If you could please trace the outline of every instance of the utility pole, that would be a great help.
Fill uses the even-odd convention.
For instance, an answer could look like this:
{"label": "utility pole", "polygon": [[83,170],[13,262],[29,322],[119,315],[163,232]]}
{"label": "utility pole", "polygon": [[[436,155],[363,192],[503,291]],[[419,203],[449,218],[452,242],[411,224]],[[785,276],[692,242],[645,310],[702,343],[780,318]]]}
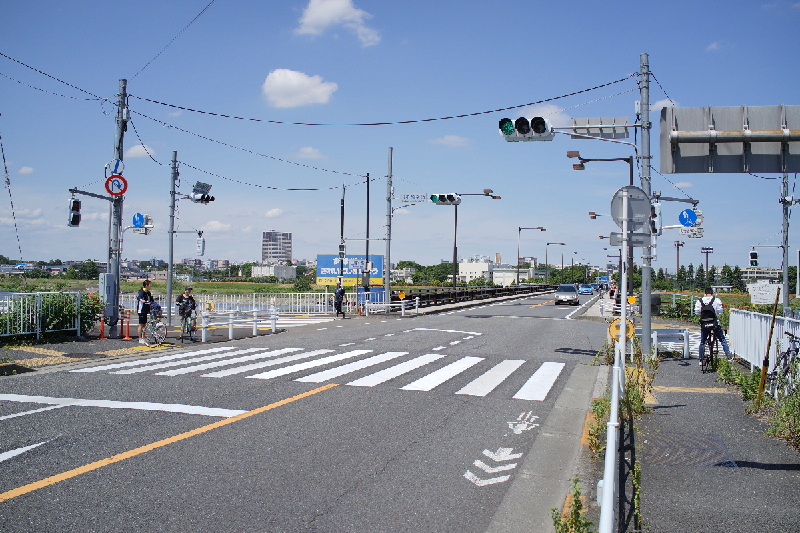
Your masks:
{"label": "utility pole", "polygon": [[174,226],[176,195],[176,184],[179,174],[177,164],[177,151],[173,151],[171,166],[170,203],[169,232],[169,251],[168,266],[167,289],[167,325],[171,327],[173,282],[174,240]]}
{"label": "utility pole", "polygon": [[[111,199],[109,223],[109,242],[107,270],[106,283],[112,284],[105,292],[111,297],[106,307],[105,314],[109,326],[109,337],[114,338],[118,337],[117,326],[119,318],[120,266],[120,238],[122,222],[123,196],[121,195]],[[124,145],[124,134],[127,129],[127,122],[129,118],[129,112],[127,106],[127,80],[119,79],[118,107],[114,151],[114,159],[123,161]]]}
{"label": "utility pole", "polygon": [[713,252],[713,248],[709,247],[701,247],[701,253],[705,254],[705,269],[706,285],[707,285],[714,280],[710,278],[709,274],[708,255]]}
{"label": "utility pole", "polygon": [[339,271],[339,280],[344,286],[343,277],[343,270],[346,253],[342,255],[341,251],[345,249],[344,228],[345,206],[345,198],[346,188],[344,182],[342,185],[342,196],[340,204],[340,247],[339,262],[340,266]]}
{"label": "utility pole", "polygon": [[[390,284],[391,268],[390,258],[391,236],[392,212],[392,198],[393,194],[392,179],[392,158],[393,148],[389,146],[388,153],[387,197],[387,212],[386,235],[386,249],[383,268],[384,268],[384,278],[385,304],[391,303],[391,288]],[[389,308],[387,305],[387,315]]]}
{"label": "utility pole", "polygon": [[683,241],[674,241],[674,245],[676,249],[676,269],[675,274],[676,286],[679,282],[678,276],[680,265],[680,248],[686,243]]}
{"label": "utility pole", "polygon": [[[368,271],[369,263],[369,251],[370,235],[369,231],[370,219],[370,177],[368,172],[366,175],[366,232],[365,259],[365,264],[364,271]],[[363,285],[365,293],[370,293],[370,280],[371,272],[367,272],[366,274],[362,274],[364,277]],[[365,294],[365,302],[369,295]]]}
{"label": "utility pole", "polygon": [[[782,222],[782,247],[783,251],[782,260],[783,279],[782,292],[783,305],[784,309],[789,308],[789,283],[788,279],[789,259],[789,250],[788,235],[790,208],[792,204],[787,198],[789,194],[788,177],[788,173],[784,171],[782,182],[782,191],[781,193],[783,213]],[[784,162],[788,153],[788,143],[782,143],[782,151],[784,151]],[[798,270],[800,273],[800,265],[798,265]]]}
{"label": "utility pole", "polygon": [[[647,53],[641,53],[640,58],[640,103],[641,125],[641,145],[640,154],[642,167],[641,186],[648,199],[651,195],[650,168],[651,159],[650,150],[650,132],[652,127],[649,116],[650,106],[649,83],[649,58]],[[642,269],[641,273],[642,281],[641,293],[642,311],[641,335],[642,353],[649,357],[651,350],[651,303],[652,281],[652,256],[653,248],[648,246],[643,249],[642,258]],[[632,284],[629,290],[633,290]]]}

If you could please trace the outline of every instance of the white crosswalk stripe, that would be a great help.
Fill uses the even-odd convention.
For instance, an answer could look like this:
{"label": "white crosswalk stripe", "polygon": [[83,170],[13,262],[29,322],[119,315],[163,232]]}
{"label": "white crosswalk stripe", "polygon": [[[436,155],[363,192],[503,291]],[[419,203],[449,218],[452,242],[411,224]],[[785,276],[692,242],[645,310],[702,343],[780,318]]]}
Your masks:
{"label": "white crosswalk stripe", "polygon": [[[102,372],[122,376],[137,374],[172,377],[190,374],[199,377],[221,378],[239,375],[246,378],[265,380],[296,374],[294,381],[312,383],[326,382],[351,374],[356,374],[345,385],[356,387],[374,387],[414,372],[416,376],[405,383],[396,384],[401,390],[428,392],[453,381],[469,382],[454,393],[484,398],[513,376],[515,381],[521,382],[522,377],[517,374],[526,362],[525,360],[504,360],[490,364],[485,357],[468,356],[456,358],[440,352],[414,356],[405,351],[393,351],[375,354],[373,350],[353,350],[336,353],[337,349],[319,349],[307,351],[296,346],[268,351],[262,348],[236,349],[229,347],[219,347],[124,362],[93,366],[70,371],[86,373]],[[543,362],[511,398],[517,400],[544,401],[566,365],[559,362]],[[329,367],[309,374],[305,371],[324,366]],[[370,372],[371,367],[379,367],[373,372],[363,376],[363,371]]]}
{"label": "white crosswalk stripe", "polygon": [[[319,316],[311,316],[307,317],[303,316],[291,317],[283,316],[279,316],[276,322],[276,327],[281,328],[286,328],[295,327],[313,324],[319,324],[334,321],[335,317]],[[264,321],[259,320],[259,327],[267,328],[271,326],[271,321],[268,320]]]}

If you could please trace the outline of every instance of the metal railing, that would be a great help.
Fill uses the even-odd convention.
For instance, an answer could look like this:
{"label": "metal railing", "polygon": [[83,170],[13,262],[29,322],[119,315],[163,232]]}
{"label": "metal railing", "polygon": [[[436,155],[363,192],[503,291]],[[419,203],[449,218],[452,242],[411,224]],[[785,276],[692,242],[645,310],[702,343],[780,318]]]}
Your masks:
{"label": "metal railing", "polygon": [[227,326],[229,340],[235,339],[234,326],[243,324],[248,325],[252,324],[252,335],[257,337],[259,326],[259,316],[269,321],[271,332],[276,334],[278,314],[276,309],[273,308],[265,313],[261,313],[257,310],[253,310],[248,312],[241,312],[233,310],[213,313],[203,311],[199,313],[201,333],[201,342],[208,342],[208,331],[211,327],[218,326]]}
{"label": "metal railing", "polygon": [[40,334],[61,331],[75,331],[77,336],[80,331],[80,315],[81,293],[39,292],[35,293],[18,293],[0,294],[0,336],[21,335],[35,334],[38,341]]}
{"label": "metal railing", "polygon": [[[751,370],[761,366],[766,353],[772,316],[770,315],[737,309],[730,309],[730,323],[728,334],[730,347],[735,354],[751,364]],[[779,316],[775,316],[775,323],[769,355],[769,372],[774,369],[777,356],[780,352],[785,350],[788,343],[784,334],[786,331],[800,336],[800,320]]]}
{"label": "metal railing", "polygon": [[[240,294],[194,294],[198,307],[210,312],[226,312],[230,311],[245,312],[256,310],[266,312],[274,306],[280,314],[328,314],[334,312],[331,300],[332,293],[242,293]],[[120,294],[120,302],[125,308],[136,309],[136,293]],[[153,293],[154,298],[164,306],[166,295]]]}

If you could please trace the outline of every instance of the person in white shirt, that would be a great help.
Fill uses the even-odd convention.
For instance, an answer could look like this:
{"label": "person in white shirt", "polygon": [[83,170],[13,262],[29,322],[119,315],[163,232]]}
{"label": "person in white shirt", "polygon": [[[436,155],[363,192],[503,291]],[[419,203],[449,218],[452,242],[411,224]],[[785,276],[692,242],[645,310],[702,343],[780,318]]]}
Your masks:
{"label": "person in white shirt", "polygon": [[[699,350],[700,359],[702,360],[706,341],[711,333],[717,338],[722,345],[725,354],[729,361],[732,361],[732,356],[724,334],[718,320],[718,316],[723,313],[723,307],[721,301],[713,295],[713,290],[709,286],[705,290],[705,296],[701,298],[695,303],[694,312],[696,315],[701,316],[701,338]],[[703,327],[703,313],[704,307],[709,310],[705,313],[710,314],[710,308],[713,308],[713,323],[709,324],[708,327]]]}

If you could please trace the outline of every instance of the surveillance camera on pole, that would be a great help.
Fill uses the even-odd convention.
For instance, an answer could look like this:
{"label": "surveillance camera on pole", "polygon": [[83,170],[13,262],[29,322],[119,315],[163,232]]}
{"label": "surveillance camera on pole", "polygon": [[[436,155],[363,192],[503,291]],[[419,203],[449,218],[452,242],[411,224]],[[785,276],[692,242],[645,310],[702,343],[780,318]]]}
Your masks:
{"label": "surveillance camera on pole", "polygon": [[504,118],[499,121],[499,130],[507,142],[534,141],[551,141],[554,137],[554,130],[552,125],[549,120],[542,117],[533,117],[530,121],[525,117],[520,117],[513,121],[508,118]]}

